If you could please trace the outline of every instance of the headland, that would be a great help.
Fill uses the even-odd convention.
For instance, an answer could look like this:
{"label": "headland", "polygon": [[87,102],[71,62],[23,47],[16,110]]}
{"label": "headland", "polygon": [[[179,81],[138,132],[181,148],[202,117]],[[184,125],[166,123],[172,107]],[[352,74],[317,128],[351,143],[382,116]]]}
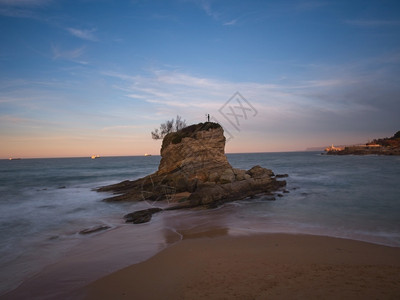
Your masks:
{"label": "headland", "polygon": [[387,138],[379,138],[365,144],[348,146],[342,146],[336,147],[333,145],[329,147],[325,148],[326,154],[331,155],[400,155],[400,130],[396,134],[391,137]]}

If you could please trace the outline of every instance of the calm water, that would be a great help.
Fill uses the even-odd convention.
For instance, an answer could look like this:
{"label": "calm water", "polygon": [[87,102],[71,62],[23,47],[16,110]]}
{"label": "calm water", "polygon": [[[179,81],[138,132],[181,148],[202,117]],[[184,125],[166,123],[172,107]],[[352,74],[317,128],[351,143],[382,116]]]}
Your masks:
{"label": "calm water", "polygon": [[227,229],[232,234],[245,234],[251,232],[280,232],[317,234],[356,239],[400,247],[400,157],[382,156],[327,156],[314,152],[292,153],[232,154],[227,158],[235,168],[248,169],[257,164],[271,169],[277,174],[287,173],[287,193],[273,201],[268,201],[263,197],[229,203],[215,210],[165,212],[155,215],[151,223],[137,226],[124,224],[122,218],[125,213],[150,206],[148,203],[107,203],[100,201],[108,195],[91,191],[96,187],[125,180],[139,178],[157,170],[160,157],[106,157],[93,160],[87,158],[0,160],[0,294],[14,287],[23,279],[35,273],[45,266],[56,261],[66,252],[78,244],[83,245],[93,237],[76,234],[82,229],[96,225],[106,224],[114,228],[125,226],[138,238],[148,238],[149,233],[157,237],[156,233],[166,228],[175,231],[215,226]]}

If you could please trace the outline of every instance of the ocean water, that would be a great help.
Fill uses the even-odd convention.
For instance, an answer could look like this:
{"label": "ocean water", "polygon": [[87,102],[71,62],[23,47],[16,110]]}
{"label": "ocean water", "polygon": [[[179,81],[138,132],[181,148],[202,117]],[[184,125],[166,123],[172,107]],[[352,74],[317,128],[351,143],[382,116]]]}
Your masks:
{"label": "ocean water", "polygon": [[[286,190],[290,193],[278,192],[273,202],[264,196],[228,203],[214,210],[191,210],[164,212],[155,215],[150,223],[138,225],[124,224],[122,217],[126,213],[158,204],[144,202],[136,203],[108,203],[101,200],[109,195],[92,191],[97,187],[126,180],[139,178],[156,171],[161,157],[104,157],[97,159],[83,158],[0,160],[0,295],[14,288],[23,280],[35,274],[47,266],[56,262],[77,245],[84,248],[103,234],[79,235],[79,230],[98,225],[108,225],[113,229],[124,228],[139,243],[119,244],[119,248],[130,247],[148,255],[153,254],[169,243],[168,239],[158,242],[166,229],[177,234],[188,230],[201,232],[209,228],[220,228],[233,235],[263,232],[277,232],[315,234],[355,239],[392,246],[400,247],[400,157],[390,156],[328,156],[315,152],[228,154],[228,159],[234,168],[248,169],[257,164],[271,169],[277,174],[288,174]],[[147,249],[145,245],[152,245],[152,250]],[[114,268],[123,267],[115,264]],[[108,251],[105,244],[104,252]]]}

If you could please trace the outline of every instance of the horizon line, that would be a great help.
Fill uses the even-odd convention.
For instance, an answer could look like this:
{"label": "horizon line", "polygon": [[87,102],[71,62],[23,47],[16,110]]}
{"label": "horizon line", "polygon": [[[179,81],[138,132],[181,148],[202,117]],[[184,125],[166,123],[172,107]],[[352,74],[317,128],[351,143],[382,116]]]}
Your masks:
{"label": "horizon line", "polygon": [[[13,160],[34,159],[54,159],[75,158],[91,158],[91,156],[62,156],[40,157],[28,157],[18,156],[14,157],[10,156],[11,157],[1,157],[0,160]],[[261,152],[257,151],[253,152],[227,152],[224,154],[253,154],[274,153],[284,153],[305,152],[320,152],[320,150],[309,150],[303,149],[305,150],[296,150],[274,151],[266,151]],[[100,156],[97,158],[101,158],[122,157],[145,157],[147,156],[144,154],[133,154],[131,155],[108,155]],[[146,155],[148,156],[161,156],[161,154],[149,154],[151,155]]]}

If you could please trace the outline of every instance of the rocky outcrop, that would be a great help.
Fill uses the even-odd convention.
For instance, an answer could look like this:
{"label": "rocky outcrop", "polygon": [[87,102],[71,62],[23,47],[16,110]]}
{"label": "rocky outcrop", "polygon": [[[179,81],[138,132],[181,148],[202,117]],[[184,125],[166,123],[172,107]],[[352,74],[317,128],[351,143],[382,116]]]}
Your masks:
{"label": "rocky outcrop", "polygon": [[[222,127],[215,123],[208,122],[189,126],[179,131],[166,135],[162,143],[160,164],[157,172],[135,181],[126,181],[113,185],[100,188],[98,191],[112,191],[117,195],[104,200],[109,201],[140,201],[145,200],[154,201],[167,200],[169,204],[167,210],[193,207],[199,206],[214,207],[224,202],[242,199],[260,194],[270,194],[286,185],[286,181],[278,181],[271,170],[256,166],[247,171],[233,168],[229,163],[224,153],[225,141]],[[140,223],[150,220],[153,213],[161,210],[146,210],[127,215],[127,222]]]}

